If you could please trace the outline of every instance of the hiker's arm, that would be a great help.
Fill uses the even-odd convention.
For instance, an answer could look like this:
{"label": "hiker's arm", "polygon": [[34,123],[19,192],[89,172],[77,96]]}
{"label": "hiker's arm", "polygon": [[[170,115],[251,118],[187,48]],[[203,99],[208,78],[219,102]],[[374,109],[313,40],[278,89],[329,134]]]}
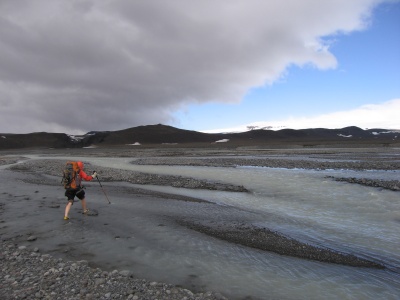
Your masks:
{"label": "hiker's arm", "polygon": [[87,175],[84,171],[80,171],[80,177],[86,181],[90,181],[94,178],[90,175]]}

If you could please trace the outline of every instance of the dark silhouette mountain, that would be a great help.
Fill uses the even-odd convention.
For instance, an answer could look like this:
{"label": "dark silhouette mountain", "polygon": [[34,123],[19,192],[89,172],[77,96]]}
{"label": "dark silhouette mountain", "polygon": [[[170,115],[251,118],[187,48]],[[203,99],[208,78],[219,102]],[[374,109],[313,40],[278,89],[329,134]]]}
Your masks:
{"label": "dark silhouette mountain", "polygon": [[0,149],[7,149],[30,148],[65,148],[71,146],[71,139],[68,135],[61,133],[55,133],[37,132],[39,133],[19,134],[0,134]]}
{"label": "dark silhouette mountain", "polygon": [[[159,124],[135,127],[117,131],[93,131],[81,136],[73,136],[62,133],[48,133],[44,132],[25,134],[0,134],[0,149],[39,148],[79,148],[91,146],[106,147],[118,147],[135,144],[152,147],[156,146],[176,144],[180,146],[196,146],[203,147],[213,145],[223,145],[227,147],[264,145],[294,145],[308,147],[322,145],[364,145],[369,144],[388,145],[399,145],[400,131],[393,131],[385,129],[372,129],[366,130],[356,127],[348,127],[340,129],[330,129],[318,128],[297,130],[291,129],[284,129],[276,131],[260,129],[239,133],[224,133],[210,134],[180,129],[173,127]],[[225,143],[221,143],[222,140],[230,140]]]}
{"label": "dark silhouette mountain", "polygon": [[159,124],[155,125],[141,126],[118,131],[110,132],[108,136],[103,139],[104,144],[131,144],[135,143],[146,144],[191,143],[207,143],[214,142],[216,138],[223,138],[223,134],[208,134],[199,132],[180,129],[169,126]]}

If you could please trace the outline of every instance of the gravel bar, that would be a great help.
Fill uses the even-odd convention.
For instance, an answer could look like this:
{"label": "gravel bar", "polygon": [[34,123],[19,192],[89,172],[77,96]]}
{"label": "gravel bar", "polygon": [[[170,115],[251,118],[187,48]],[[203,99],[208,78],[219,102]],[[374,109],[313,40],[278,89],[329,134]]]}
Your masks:
{"label": "gravel bar", "polygon": [[180,165],[197,166],[220,167],[253,166],[280,168],[320,169],[318,170],[332,169],[370,170],[400,170],[400,161],[396,160],[391,161],[383,160],[373,160],[369,159],[353,161],[337,160],[330,159],[322,160],[289,159],[273,158],[249,158],[233,157],[231,158],[143,158],[133,161],[132,164],[143,165]]}
{"label": "gravel bar", "polygon": [[66,299],[70,300],[93,299],[113,299],[152,300],[156,299],[187,300],[222,300],[226,298],[219,294],[210,292],[200,293],[194,293],[189,290],[168,284],[148,281],[141,279],[134,279],[130,271],[124,270],[120,271],[116,270],[109,272],[104,271],[98,268],[91,268],[86,260],[72,262],[54,258],[48,254],[41,254],[38,248],[30,249],[25,246],[18,246],[11,242],[1,241],[0,246],[0,299],[4,300],[19,299]]}
{"label": "gravel bar", "polygon": [[[154,185],[169,186],[181,188],[215,190],[233,192],[249,192],[245,187],[219,182],[206,181],[188,177],[167,175],[151,174],[118,169],[95,166],[85,162],[85,170],[96,170],[102,182],[113,181],[123,181],[135,184],[146,185]],[[14,171],[31,172],[37,172],[50,175],[62,177],[62,171],[65,165],[65,161],[49,159],[38,160],[29,160],[25,162],[11,166],[10,169]]]}
{"label": "gravel bar", "polygon": [[253,248],[276,253],[278,254],[323,262],[332,263],[356,267],[365,267],[370,268],[385,269],[385,266],[377,262],[361,258],[351,254],[342,253],[325,248],[318,247],[305,243],[296,240],[285,236],[277,232],[272,231],[267,228],[262,228],[247,224],[242,224],[235,222],[220,222],[217,224],[207,224],[203,221],[185,220],[177,220],[178,223],[192,229],[223,240]]}

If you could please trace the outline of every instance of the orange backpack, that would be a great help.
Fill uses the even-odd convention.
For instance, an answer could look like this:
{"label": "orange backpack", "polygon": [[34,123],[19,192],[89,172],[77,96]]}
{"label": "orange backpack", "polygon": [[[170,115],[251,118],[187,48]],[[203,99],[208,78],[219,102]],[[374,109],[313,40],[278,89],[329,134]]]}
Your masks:
{"label": "orange backpack", "polygon": [[80,170],[77,162],[69,161],[68,161],[65,166],[63,173],[63,177],[61,182],[64,186],[65,189],[72,188],[72,189],[76,189],[77,187],[76,182],[77,174],[78,176]]}

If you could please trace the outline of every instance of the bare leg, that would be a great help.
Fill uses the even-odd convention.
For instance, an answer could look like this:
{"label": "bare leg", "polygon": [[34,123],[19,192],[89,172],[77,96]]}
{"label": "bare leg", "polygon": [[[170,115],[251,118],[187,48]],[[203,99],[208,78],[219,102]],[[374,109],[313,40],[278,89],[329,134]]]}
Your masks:
{"label": "bare leg", "polygon": [[66,205],[65,212],[65,217],[68,218],[69,212],[73,203],[73,201],[68,201],[68,204]]}
{"label": "bare leg", "polygon": [[84,214],[86,212],[87,208],[85,198],[81,200],[82,207]]}

